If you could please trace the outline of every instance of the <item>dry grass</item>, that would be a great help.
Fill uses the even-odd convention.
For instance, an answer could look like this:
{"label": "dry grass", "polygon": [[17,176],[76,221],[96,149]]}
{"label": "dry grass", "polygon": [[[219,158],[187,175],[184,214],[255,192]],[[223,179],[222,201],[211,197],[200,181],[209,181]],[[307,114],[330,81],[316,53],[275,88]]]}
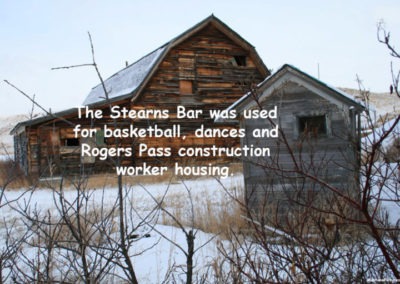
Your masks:
{"label": "dry grass", "polygon": [[[163,175],[157,176],[146,176],[142,175],[132,176],[123,176],[122,180],[124,184],[132,184],[130,185],[138,184],[142,184],[146,185],[164,183],[179,183],[183,180],[199,179],[199,177],[192,176],[188,176],[180,177],[175,175],[173,168],[169,168]],[[118,182],[115,172],[105,173],[92,175],[87,178],[87,184],[88,188],[101,188],[105,186],[116,186]],[[242,163],[229,163],[230,173],[235,174],[242,173]],[[72,176],[71,181],[75,180]],[[208,176],[203,178],[209,178]]]}
{"label": "dry grass", "polygon": [[[245,231],[248,226],[247,221],[240,216],[243,215],[243,211],[238,202],[235,201],[228,197],[216,200],[212,195],[205,193],[200,195],[194,196],[191,203],[187,194],[177,194],[167,196],[163,203],[163,208],[164,208],[177,219],[180,224],[186,227],[191,227],[196,228],[208,233],[217,234],[223,238],[227,238],[231,232],[240,232]],[[165,225],[178,226],[177,222],[170,217],[166,212],[162,212],[161,218],[160,222]],[[238,191],[243,189],[233,189]]]}
{"label": "dry grass", "polygon": [[[32,246],[40,245],[41,242],[49,243],[50,242],[67,247],[77,247],[79,242],[82,242],[83,244],[97,246],[105,243],[104,236],[113,234],[113,233],[117,232],[118,221],[117,223],[118,214],[114,212],[110,215],[108,220],[103,220],[101,216],[108,215],[101,212],[103,210],[102,206],[97,208],[82,208],[82,212],[79,217],[74,213],[65,217],[65,220],[58,217],[53,217],[47,216],[43,217],[44,222],[41,226],[41,229],[37,231],[37,235],[32,240]],[[75,240],[73,232],[75,233],[83,239],[80,240]],[[99,224],[107,222],[107,225],[102,226]],[[106,228],[106,232],[101,229],[99,228]]]}
{"label": "dry grass", "polygon": [[[64,180],[66,188],[80,181],[84,181],[86,183],[86,187],[89,188],[98,189],[106,187],[116,187],[118,184],[118,179],[117,175],[113,172],[110,173],[94,174],[87,177],[88,178],[83,178],[79,176],[75,176],[69,177]],[[177,178],[173,176],[172,171],[168,171],[165,175],[161,176],[144,176],[140,175],[136,176],[122,176],[122,183],[131,185],[140,184],[148,185],[149,184],[154,184],[163,183],[176,182]],[[51,179],[46,180],[42,179],[41,186],[46,187],[46,185],[51,185]],[[57,179],[54,179],[54,182],[57,183]]]}
{"label": "dry grass", "polygon": [[[192,200],[193,206],[193,213],[191,208],[188,208],[189,198],[186,191],[170,195],[164,200],[164,206],[185,226],[197,228],[205,232],[227,236],[232,229],[237,232],[242,230],[246,225],[246,221],[240,217],[243,213],[238,203],[228,198],[215,198],[212,194],[216,193],[213,189],[210,194],[205,193],[200,195],[194,195]],[[0,161],[0,185],[10,181],[8,188],[16,189],[25,188],[32,185],[32,181],[27,177],[23,173],[12,160],[8,161]],[[86,178],[78,177],[70,177],[63,179],[63,184],[65,189],[72,188],[79,182],[84,182],[84,188],[98,189],[106,187],[115,187],[118,182],[116,174],[113,172],[109,173],[99,174],[92,175]],[[123,176],[123,184],[140,184],[147,185],[165,183],[179,184],[183,180],[198,179],[203,179],[191,176],[180,177],[174,176],[174,169],[169,169],[163,176]],[[54,178],[42,179],[36,186],[40,188],[52,188],[57,189],[60,185],[60,178]],[[229,164],[230,169],[230,173],[242,173],[242,163]],[[163,213],[161,223],[167,225],[177,226],[176,222]],[[59,227],[57,234],[67,236],[66,228]],[[243,189],[234,189],[242,194]],[[204,177],[205,180],[210,177]]]}
{"label": "dry grass", "polygon": [[[7,188],[14,189],[26,188],[27,187],[33,185],[40,188],[54,188],[59,186],[60,177],[57,176],[52,178],[42,178],[37,181],[38,179],[27,177],[14,161],[10,159],[5,161],[0,161],[0,186],[7,184]],[[85,181],[87,188],[100,188],[117,186],[118,182],[117,175],[112,169],[109,173],[94,174],[84,178],[81,176],[70,176],[63,179],[64,184],[66,188],[70,187],[79,182]],[[132,176],[123,176],[122,180],[124,184],[142,184],[146,185],[162,183],[177,183],[183,180],[188,180],[200,177],[190,176],[176,176],[173,168],[169,168],[163,175],[157,176],[146,176],[142,175]],[[232,163],[228,165],[219,165],[222,166],[229,166],[230,169],[230,173],[236,174],[242,172],[242,167],[241,163]]]}
{"label": "dry grass", "polygon": [[8,160],[0,161],[0,186],[1,188],[14,189],[18,189],[29,186],[30,182],[29,178],[25,176],[23,172],[19,167],[17,163],[15,163],[12,159]]}

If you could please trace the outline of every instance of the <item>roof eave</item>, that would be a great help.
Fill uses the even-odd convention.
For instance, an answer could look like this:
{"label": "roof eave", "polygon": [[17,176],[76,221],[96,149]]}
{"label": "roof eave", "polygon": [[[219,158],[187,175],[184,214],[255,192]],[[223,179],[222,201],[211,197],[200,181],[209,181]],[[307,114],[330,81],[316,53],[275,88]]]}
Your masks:
{"label": "roof eave", "polygon": [[[312,84],[317,88],[324,88],[330,92],[335,94],[337,99],[352,107],[356,108],[357,112],[361,112],[365,110],[365,107],[361,103],[346,96],[340,91],[313,77],[293,66],[286,63],[273,74],[268,77],[257,86],[257,88],[261,94],[265,89],[270,87],[278,80],[284,76],[288,72],[301,77],[305,80]],[[240,112],[250,103],[249,100],[251,100],[251,94],[252,93],[248,92],[237,101],[227,108],[227,110],[234,109],[238,110]]]}
{"label": "roof eave", "polygon": [[365,106],[364,106],[359,102],[352,98],[350,98],[350,95],[338,89],[333,87],[328,84],[321,81],[293,66],[288,64],[286,64],[282,67],[288,67],[290,71],[292,71],[296,72],[300,75],[305,77],[313,84],[326,89],[334,93],[338,98],[339,99],[348,105],[351,106],[355,107],[358,111],[362,111],[365,110]]}
{"label": "roof eave", "polygon": [[25,126],[21,123],[16,123],[18,124],[14,126],[9,133],[9,135],[13,136],[14,135],[18,135],[24,132],[25,130]]}
{"label": "roof eave", "polygon": [[133,91],[133,92],[123,95],[115,97],[110,99],[106,99],[89,104],[85,105],[86,106],[89,108],[103,108],[108,106],[117,102],[121,102],[130,98],[136,93],[136,90]]}
{"label": "roof eave", "polygon": [[[13,135],[21,133],[26,130],[24,129],[29,126],[33,126],[53,120],[61,119],[65,116],[73,114],[75,111],[77,114],[78,108],[71,108],[65,110],[54,113],[47,114],[47,115],[27,120],[17,123],[17,125],[10,131],[10,135]],[[25,127],[24,128],[21,132],[21,127]]]}

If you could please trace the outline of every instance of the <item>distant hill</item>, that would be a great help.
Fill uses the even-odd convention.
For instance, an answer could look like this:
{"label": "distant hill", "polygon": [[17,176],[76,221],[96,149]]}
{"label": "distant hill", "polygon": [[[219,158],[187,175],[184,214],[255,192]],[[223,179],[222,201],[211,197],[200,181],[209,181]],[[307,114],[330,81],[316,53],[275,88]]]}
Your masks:
{"label": "distant hill", "polygon": [[[387,114],[389,119],[393,117],[397,114],[400,114],[400,98],[396,94],[384,93],[380,93],[370,92],[369,100],[372,107],[376,112],[377,120],[380,116],[384,117]],[[362,98],[359,90],[347,88],[338,88],[347,93],[357,99],[361,100]]]}

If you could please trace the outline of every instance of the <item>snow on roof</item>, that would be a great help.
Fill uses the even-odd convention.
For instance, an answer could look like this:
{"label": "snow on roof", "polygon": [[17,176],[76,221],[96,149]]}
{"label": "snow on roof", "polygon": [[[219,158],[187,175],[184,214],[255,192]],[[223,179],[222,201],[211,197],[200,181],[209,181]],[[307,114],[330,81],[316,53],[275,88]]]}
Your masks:
{"label": "snow on roof", "polygon": [[[281,72],[285,70],[292,70],[299,73],[300,74],[307,77],[321,85],[326,87],[337,93],[337,94],[345,99],[361,108],[365,108],[365,107],[364,103],[360,101],[355,99],[355,98],[343,91],[339,89],[329,85],[302,71],[296,67],[292,65],[288,64],[284,64],[283,66],[279,68],[276,72],[267,77],[261,82],[257,84],[257,88],[261,87],[269,81],[276,77]],[[234,109],[237,107],[251,96],[251,92],[248,92],[238,100],[228,107],[228,110]]]}
{"label": "snow on roof", "polygon": [[[169,49],[185,40],[191,35],[197,32],[210,23],[214,23],[215,27],[224,33],[230,38],[232,38],[237,42],[238,40],[243,47],[250,50],[252,55],[259,66],[259,70],[266,74],[270,73],[256,52],[253,46],[250,44],[234,31],[213,15],[212,15],[207,18],[156,50],[129,66],[110,77],[105,82],[106,89],[110,100],[122,99],[131,95],[136,91],[140,89],[141,85],[145,82],[148,76],[152,71],[155,65]],[[93,88],[84,101],[82,105],[89,105],[104,102],[106,98],[105,93],[101,84],[100,84]]]}
{"label": "snow on roof", "polygon": [[[104,84],[108,93],[109,100],[115,99],[122,96],[129,95],[135,91],[139,87],[161,55],[166,48],[167,47],[163,46],[158,49],[154,51],[105,80]],[[84,101],[82,105],[88,105],[97,103],[105,100],[106,98],[103,88],[101,84],[100,84],[93,88]]]}

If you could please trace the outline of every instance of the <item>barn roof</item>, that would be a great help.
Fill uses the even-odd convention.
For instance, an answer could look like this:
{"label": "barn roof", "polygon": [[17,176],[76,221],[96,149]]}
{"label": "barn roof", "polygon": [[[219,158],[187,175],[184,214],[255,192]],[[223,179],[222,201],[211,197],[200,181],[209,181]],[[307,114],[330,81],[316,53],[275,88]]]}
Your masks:
{"label": "barn roof", "polygon": [[[127,95],[132,94],[143,81],[148,74],[151,69],[160,57],[165,49],[165,47],[163,46],[145,56],[136,62],[121,70],[104,81],[109,100],[120,99]],[[84,101],[82,105],[89,105],[97,103],[106,100],[105,93],[101,84],[100,84],[93,88]]]}
{"label": "barn roof", "polygon": [[[134,63],[119,71],[104,81],[105,86],[110,101],[117,101],[129,98],[135,99],[140,93],[157,69],[159,65],[171,49],[190,37],[210,24],[214,26],[237,44],[249,52],[263,76],[269,75],[269,71],[255,50],[254,46],[249,43],[215,16],[211,15],[199,23],[173,39],[147,55],[143,57]],[[92,89],[84,101],[83,105],[95,105],[104,104],[107,100],[101,83]]]}
{"label": "barn roof", "polygon": [[[202,21],[145,56],[106,79],[104,83],[108,94],[109,102],[115,102],[131,98],[133,101],[137,97],[156,71],[159,65],[171,49],[175,47],[207,26],[212,25],[229,38],[244,49],[248,51],[253,60],[263,76],[269,75],[269,71],[257,53],[254,47],[228,26],[216,17],[211,15]],[[42,123],[45,123],[54,119],[61,119],[65,116],[74,115],[78,112],[76,108],[69,109],[18,123],[11,131],[11,135],[23,130],[27,126],[31,126]],[[103,86],[100,84],[92,88],[82,104],[95,107],[104,106],[106,102],[106,98]]]}
{"label": "barn roof", "polygon": [[[326,91],[329,95],[328,99],[342,102],[350,107],[355,107],[358,111],[362,111],[365,108],[362,102],[357,101],[350,95],[337,88],[331,86],[289,64],[285,64],[274,73],[257,85],[257,90],[260,95],[259,99],[262,100],[264,99],[288,81],[291,81],[304,86],[309,89],[313,89],[318,95],[325,95]],[[255,103],[252,93],[249,92],[229,107],[228,110],[233,109],[238,109],[239,111],[249,107]],[[321,92],[322,89],[325,92]]]}
{"label": "barn roof", "polygon": [[24,130],[26,126],[32,126],[37,124],[44,123],[48,122],[54,119],[65,120],[64,117],[67,116],[72,115],[76,115],[78,112],[78,108],[71,108],[69,109],[54,113],[49,113],[43,116],[41,116],[28,120],[17,123],[17,125],[10,131],[10,135],[18,134],[19,133]]}

